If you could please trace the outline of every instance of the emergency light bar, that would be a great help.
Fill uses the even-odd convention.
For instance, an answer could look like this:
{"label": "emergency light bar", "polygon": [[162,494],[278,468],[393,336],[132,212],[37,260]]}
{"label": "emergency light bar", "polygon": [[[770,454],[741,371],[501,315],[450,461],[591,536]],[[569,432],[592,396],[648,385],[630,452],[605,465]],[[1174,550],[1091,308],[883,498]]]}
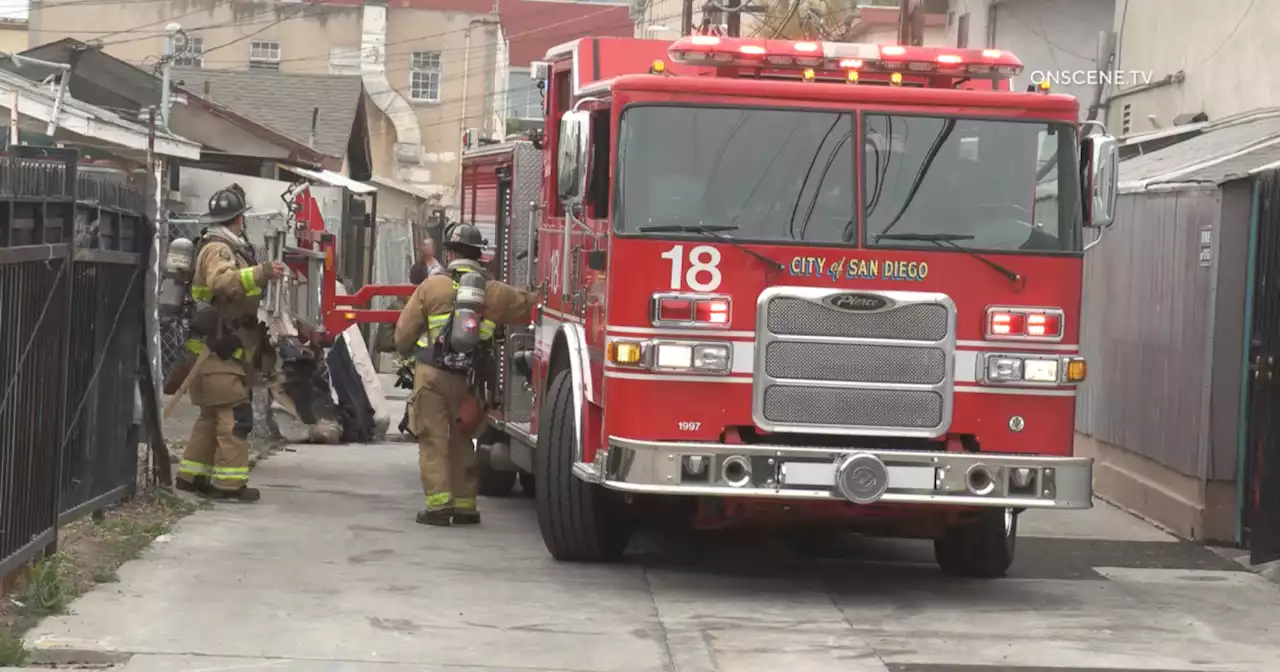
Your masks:
{"label": "emergency light bar", "polygon": [[[859,43],[746,39],[730,38],[708,35],[694,35],[677,40],[667,50],[672,61],[692,65],[707,65],[715,67],[750,67],[766,69],[809,69],[829,71],[897,73],[963,77],[1006,78],[1018,75],[1024,66],[1014,54],[994,49],[970,49],[935,47],[913,47]],[[858,78],[851,73],[847,79],[855,83]]]}

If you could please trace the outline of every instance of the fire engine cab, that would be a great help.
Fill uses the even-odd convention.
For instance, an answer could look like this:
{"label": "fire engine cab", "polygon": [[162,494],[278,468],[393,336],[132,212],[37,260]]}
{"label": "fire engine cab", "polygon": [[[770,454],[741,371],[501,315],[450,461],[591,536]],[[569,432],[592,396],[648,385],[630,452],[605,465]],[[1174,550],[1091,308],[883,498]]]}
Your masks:
{"label": "fire engine cab", "polygon": [[495,226],[495,274],[505,282],[544,293],[537,322],[500,335],[501,368],[490,386],[491,427],[479,442],[487,494],[504,494],[519,474],[535,491],[541,533],[552,556],[570,562],[619,558],[637,525],[674,511],[702,525],[824,525],[876,535],[933,539],[940,569],[957,576],[1001,577],[1013,560],[1019,513],[1029,509],[1086,509],[1092,505],[1092,460],[1072,455],[1075,396],[1087,373],[1079,342],[1083,253],[1111,222],[1117,189],[1117,143],[1095,122],[1079,123],[1077,100],[1042,89],[1008,90],[1023,66],[1013,54],[997,50],[747,39],[694,35],[672,42],[589,37],[553,49],[531,69],[544,94],[545,136],[483,147],[464,156],[464,189],[479,190]]}

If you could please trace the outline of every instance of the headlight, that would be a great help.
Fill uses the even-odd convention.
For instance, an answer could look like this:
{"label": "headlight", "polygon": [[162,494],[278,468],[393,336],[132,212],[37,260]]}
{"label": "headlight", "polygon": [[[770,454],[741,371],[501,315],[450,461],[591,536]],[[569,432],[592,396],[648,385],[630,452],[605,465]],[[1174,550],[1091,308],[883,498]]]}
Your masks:
{"label": "headlight", "polygon": [[693,347],[693,368],[701,371],[722,372],[729,370],[730,352],[728,345],[714,344],[704,344]]}
{"label": "headlight", "polygon": [[1007,357],[990,357],[987,361],[987,380],[994,382],[1015,382],[1022,380],[1022,359]]}
{"label": "headlight", "polygon": [[665,371],[685,371],[699,373],[726,373],[730,370],[731,352],[729,344],[710,343],[656,342],[653,347],[653,369]]}
{"label": "headlight", "polygon": [[992,383],[1018,383],[1057,384],[1062,381],[1062,371],[1063,363],[1059,357],[1040,357],[1031,355],[992,354],[986,356],[985,381]]}
{"label": "headlight", "polygon": [[691,369],[693,364],[693,346],[678,344],[660,344],[656,346],[655,367],[662,369]]}

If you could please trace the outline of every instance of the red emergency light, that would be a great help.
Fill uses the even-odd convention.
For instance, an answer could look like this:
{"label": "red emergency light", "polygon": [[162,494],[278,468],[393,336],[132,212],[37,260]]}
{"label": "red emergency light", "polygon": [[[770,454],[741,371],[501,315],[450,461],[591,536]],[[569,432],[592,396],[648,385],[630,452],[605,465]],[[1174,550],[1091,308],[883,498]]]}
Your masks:
{"label": "red emergency light", "polygon": [[1057,341],[1063,337],[1064,312],[1057,309],[1031,309],[998,307],[989,309],[987,315],[987,338],[991,340],[1030,340]]}
{"label": "red emergency light", "polygon": [[656,293],[651,299],[651,315],[654,326],[703,327],[727,327],[731,320],[731,300],[728,296],[705,294],[671,293]]}
{"label": "red emergency light", "polygon": [[[1015,76],[1023,70],[1023,65],[1014,54],[994,49],[971,49],[936,47],[913,47],[856,43],[729,38],[709,35],[694,35],[677,40],[667,50],[672,61],[685,64],[719,67],[749,67],[765,69],[802,69],[823,71],[893,73],[962,77],[1007,78]],[[856,82],[857,76],[849,76],[847,81]]]}

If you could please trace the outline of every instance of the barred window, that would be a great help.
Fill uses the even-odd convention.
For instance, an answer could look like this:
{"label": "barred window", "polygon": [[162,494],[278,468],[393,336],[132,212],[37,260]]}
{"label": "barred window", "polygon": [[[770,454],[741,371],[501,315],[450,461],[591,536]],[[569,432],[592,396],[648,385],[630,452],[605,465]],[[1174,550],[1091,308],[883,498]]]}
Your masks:
{"label": "barred window", "polygon": [[251,41],[250,46],[249,70],[279,71],[281,56],[281,48],[279,42],[265,41]]}
{"label": "barred window", "polygon": [[416,102],[440,102],[441,70],[441,53],[437,51],[412,52],[409,87],[410,98]]}

